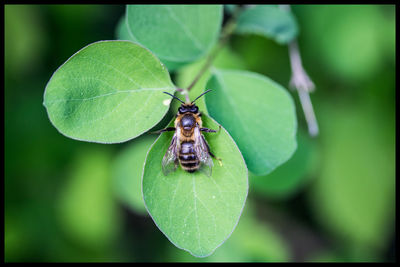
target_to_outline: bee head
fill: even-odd
[[[186,103],[182,101],[182,100],[175,96],[169,93],[165,92],[163,92],[171,96],[176,99],[182,103],[178,110],[178,113],[181,114],[188,112],[193,113],[198,113],[198,108],[194,103],[196,100],[205,94],[211,91],[212,90],[207,90],[196,98],[195,100],[190,103]]]
[[[178,112],[179,114],[183,114],[187,112],[194,113],[198,113],[199,109],[198,108],[195,104],[185,104],[187,103],[183,104],[178,108]]]

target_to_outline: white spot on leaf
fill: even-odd
[[[164,100],[163,101],[163,105],[168,106],[170,105],[171,101],[171,99],[166,99]]]

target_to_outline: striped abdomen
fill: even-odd
[[[179,160],[182,167],[185,171],[192,172],[196,171],[199,167],[200,163],[195,153],[194,147],[194,143],[193,141],[189,141],[187,142],[182,142],[181,145],[179,153]]]

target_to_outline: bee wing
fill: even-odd
[[[200,131],[198,127],[196,127],[195,130],[195,139],[194,148],[197,156],[200,162],[200,164],[199,171],[203,172],[205,174],[210,177],[212,173],[213,162],[209,154],[209,147],[206,141]]]
[[[178,150],[177,149],[177,134],[175,133],[167,150],[162,160],[162,169],[165,176],[174,171],[175,171],[178,165],[177,154]]]

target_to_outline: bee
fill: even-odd
[[[169,127],[161,130],[158,132],[175,131],[170,144],[162,160],[162,169],[165,176],[176,170],[179,164],[182,169],[190,173],[192,173],[198,170],[209,176],[211,176],[213,164],[212,157],[218,160],[221,166],[221,160],[212,153],[202,133],[203,132],[218,132],[215,130],[209,129],[202,126],[201,114],[198,107],[193,103],[199,98],[212,90],[207,90],[190,103],[186,103],[174,95],[164,92],[182,103],[178,110],[174,124],[174,127]]]

